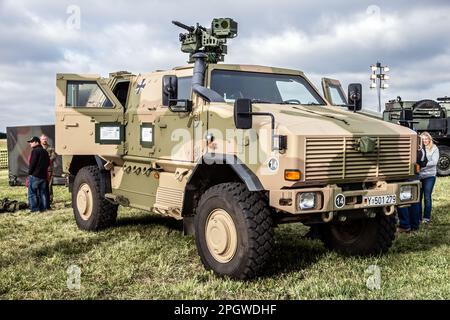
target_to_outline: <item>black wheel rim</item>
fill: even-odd
[[[441,156],[438,163],[438,166],[440,170],[445,171],[449,169],[450,167],[450,158],[448,156],[444,155],[445,156]]]

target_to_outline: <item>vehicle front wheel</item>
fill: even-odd
[[[224,183],[212,187],[203,194],[199,202],[195,220],[196,245],[202,262],[207,270],[212,270],[220,276],[228,276],[239,279],[247,279],[257,276],[263,269],[270,257],[273,244],[273,223],[268,205],[262,194],[255,192],[249,192],[243,183]]]
[[[72,191],[72,205],[75,219],[79,228],[83,230],[96,231],[110,227],[116,222],[118,206],[111,203],[101,196],[100,179],[100,170],[95,166],[87,166],[79,170],[75,178]]]
[[[352,255],[367,255],[385,253],[391,246],[395,238],[396,226],[396,221],[394,215],[387,216],[381,212],[378,212],[375,218],[369,219],[369,218],[346,221],[347,222],[334,222],[325,224],[321,226],[321,238],[325,245],[330,249],[335,250],[341,253]]]

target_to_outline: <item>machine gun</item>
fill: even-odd
[[[237,36],[237,22],[230,18],[216,18],[212,21],[210,30],[198,24],[195,26],[189,26],[177,21],[172,21],[173,24],[187,31],[187,33],[179,33],[179,40],[181,43],[181,51],[189,54],[189,63],[192,63],[196,60],[192,56],[197,53],[203,53],[207,55],[205,61],[208,63],[216,63],[224,60],[224,57],[227,52],[227,48],[226,44],[227,38],[233,38]]]

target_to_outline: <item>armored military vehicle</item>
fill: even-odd
[[[254,65],[233,65],[221,63],[227,51],[226,40],[237,36],[237,23],[228,17],[213,20],[210,28],[174,23],[187,31],[180,34],[181,50],[189,55],[190,64],[170,70],[138,74],[116,72],[103,79],[100,75],[58,74],[56,81],[56,117],[57,153],[63,155],[63,169],[67,176],[76,223],[82,230],[99,230],[114,225],[119,205],[141,209],[182,220],[185,233],[195,235],[197,249],[204,266],[218,274],[243,279],[254,277],[262,272],[273,248],[274,227],[280,223],[300,222],[317,228],[326,246],[348,254],[376,254],[387,251],[395,237],[395,206],[417,202],[419,185],[413,178],[417,169],[416,164],[417,135],[408,128],[373,119],[330,105],[301,71]],[[349,89],[350,108],[361,109],[361,87],[355,84]]]
[[[429,99],[417,101],[404,101],[398,96],[397,99],[389,101],[386,105],[385,111],[383,113],[383,119],[386,121],[403,125],[421,133],[425,131],[429,132],[435,141],[439,148],[440,157],[437,167],[437,171],[438,175],[445,176],[450,175],[450,97],[445,97],[437,98],[437,101]]]

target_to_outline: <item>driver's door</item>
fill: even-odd
[[[63,155],[79,155],[94,154],[106,156],[117,156],[123,154],[124,130],[124,108],[112,92],[107,79],[102,78],[98,75],[58,74],[56,81],[56,117],[55,128],[57,153]]]
[[[348,104],[347,100],[346,95],[339,80],[335,79],[327,78],[322,78],[322,87],[324,96],[328,102],[332,105],[339,106],[345,106]]]

